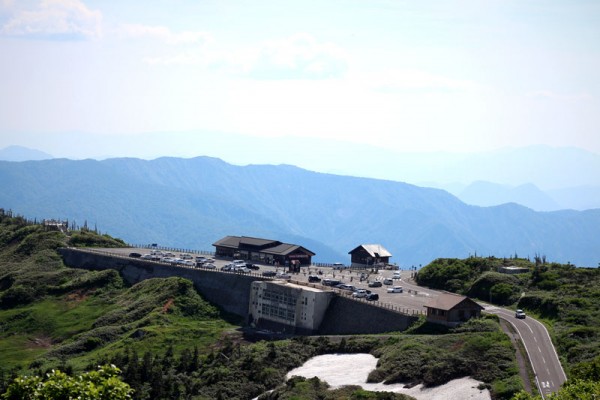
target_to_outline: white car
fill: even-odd
[[[385,278],[383,282],[384,285],[393,285],[394,282],[393,281],[391,278]]]
[[[182,265],[191,267],[195,267],[196,265],[194,261],[185,259],[181,262]]]
[[[283,279],[291,279],[291,275],[287,273],[283,272],[280,272],[276,274],[276,278]]]
[[[399,272],[394,272],[392,279],[397,280],[401,280],[401,276]]]
[[[524,311],[520,309],[517,309],[515,313],[515,317],[518,319],[525,319],[526,317],[526,315]]]
[[[395,286],[387,289],[387,293],[402,293],[403,291],[403,287],[401,286]]]
[[[357,289],[353,292],[352,297],[359,298],[366,298],[369,293],[367,290],[363,289]]]

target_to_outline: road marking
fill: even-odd
[[[533,331],[529,325],[526,326],[529,328],[529,329],[531,333],[532,335],[533,333]]]
[[[542,351],[540,347],[538,345],[538,349],[541,354],[542,352]]]
[[[544,357],[542,355],[542,359],[544,363],[545,365],[546,363],[546,361]]]
[[[533,338],[536,343],[537,343],[537,338],[534,336]]]

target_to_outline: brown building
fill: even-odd
[[[309,250],[299,245],[283,243],[275,240],[257,238],[241,236],[226,236],[213,244],[216,256],[237,258],[252,261],[257,261],[269,264],[273,264],[277,263],[282,266],[303,265],[310,265],[315,254]]]
[[[382,246],[378,244],[363,244],[348,252],[351,256],[351,267],[366,267],[381,263],[388,264],[389,260],[392,255]]]
[[[432,299],[425,305],[427,312],[427,321],[446,325],[451,327],[456,326],[472,318],[480,317],[483,307],[468,297],[451,293],[445,292]]]

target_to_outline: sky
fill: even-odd
[[[45,151],[55,156],[75,158],[113,156],[151,158],[163,155],[189,157],[201,155],[218,156],[232,163],[261,146],[260,162],[269,163],[268,143],[296,143],[303,140],[325,147],[331,160],[347,157],[341,149],[348,145],[383,149],[389,152],[477,152],[528,145],[569,146],[600,154],[600,1],[471,0],[272,1],[212,0],[0,0],[0,147],[19,145]],[[283,152],[283,147],[273,147],[271,154]],[[216,151],[212,143],[221,143]]]

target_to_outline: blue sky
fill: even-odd
[[[231,161],[252,148],[230,145],[226,153],[205,154],[203,144],[221,134],[260,138],[261,147],[272,140],[317,140],[331,147],[331,159],[345,156],[334,143],[375,146],[393,152],[424,151],[477,152],[512,146],[544,145],[578,147],[600,154],[600,1],[480,1],[242,1],[154,0],[148,1],[0,0],[0,146],[21,145],[68,157],[134,156],[139,157],[212,155]],[[271,162],[261,151],[262,163]]]

